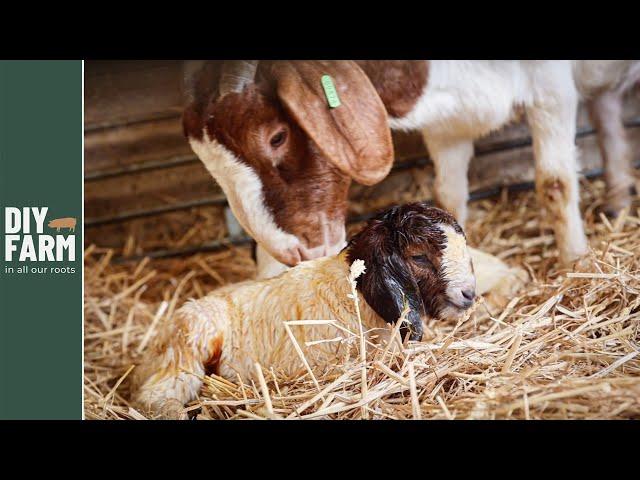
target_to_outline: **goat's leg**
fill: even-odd
[[[635,192],[635,182],[632,174],[631,153],[626,137],[626,133],[622,120],[622,94],[617,92],[607,91],[592,99],[589,103],[589,111],[593,125],[597,129],[599,146],[603,162],[607,192],[607,201],[605,213],[610,216],[616,216],[621,209],[630,206],[632,197]]]
[[[166,321],[153,345],[149,347],[141,364],[134,369],[132,381],[132,399],[139,408],[161,418],[186,419],[183,409],[185,403],[195,399],[202,384],[202,378],[209,371],[217,372],[221,361],[224,331],[214,319],[226,318],[224,307],[206,299],[189,302],[179,310],[171,321]]]
[[[451,213],[462,226],[467,222],[467,203],[469,195],[468,178],[468,167],[473,154],[473,140],[442,141],[431,138],[424,131],[423,136],[431,157],[434,163],[435,170],[434,189],[435,200],[438,205]]]
[[[527,108],[527,116],[532,135],[534,153],[536,164],[536,188],[539,200],[549,215],[560,254],[560,260],[565,264],[578,258],[587,253],[588,246],[579,209],[579,192],[575,140],[577,94],[570,78],[561,78],[556,86],[550,81],[548,87],[533,104]]]

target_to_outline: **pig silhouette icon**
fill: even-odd
[[[67,228],[71,231],[75,232],[76,222],[76,218],[70,217],[63,218],[59,218],[49,221],[48,226],[50,228],[55,228],[59,232],[61,228]]]

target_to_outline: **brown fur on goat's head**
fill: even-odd
[[[366,272],[358,278],[358,288],[369,306],[387,322],[392,323],[398,320],[406,303],[410,309],[408,317],[412,340],[419,340],[422,336],[422,317],[443,318],[455,317],[472,305],[475,294],[475,278],[464,232],[452,216],[443,210],[419,202],[395,207],[370,220],[363,230],[353,237],[346,249],[349,264],[358,258],[365,261]]]
[[[277,259],[291,266],[303,260],[336,253],[343,247],[345,238],[344,224],[348,189],[352,179],[364,184],[376,183],[386,176],[393,161],[393,151],[385,108],[369,79],[357,64],[347,61],[301,61],[297,62],[260,62],[253,82],[220,96],[218,86],[222,73],[222,65],[207,61],[192,78],[189,101],[183,116],[183,128],[194,150],[225,192],[234,213],[244,228]],[[342,104],[333,109],[328,106],[320,80],[325,73],[332,77]]]

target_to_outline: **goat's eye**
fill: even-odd
[[[414,255],[416,256],[412,256],[412,260],[418,264],[419,264],[426,267],[434,268],[433,264],[432,263],[426,255]]]
[[[287,137],[287,133],[284,129],[271,137],[270,142],[271,147],[275,149],[276,148],[280,147],[285,141]]]

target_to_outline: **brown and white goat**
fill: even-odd
[[[335,358],[343,343],[312,343],[333,338],[345,331],[358,332],[358,319],[353,300],[347,297],[351,293],[350,266],[357,260],[363,261],[366,271],[356,279],[363,329],[370,334],[384,334],[386,322],[395,324],[407,304],[410,310],[406,317],[411,340],[421,340],[425,318],[456,318],[473,304],[476,286],[472,262],[463,231],[451,215],[439,209],[418,203],[393,208],[370,221],[364,229],[354,237],[340,254],[302,263],[278,276],[267,280],[249,281],[220,288],[201,299],[189,301],[164,325],[139,366],[134,370],[133,399],[142,409],[174,417],[185,403],[195,398],[202,384],[203,375],[212,372],[235,381],[238,375],[245,378],[254,374],[257,361],[261,366],[291,373],[304,368],[284,325],[288,321],[321,319],[335,322],[290,327],[310,364],[317,366]]]
[[[236,62],[204,62],[191,70],[183,127],[193,149],[226,194],[232,210],[245,230],[258,242],[258,262],[266,257],[262,248],[279,261],[289,265],[339,251],[344,246],[347,193],[351,180],[370,186],[386,177],[394,160],[389,127],[400,130],[421,130],[436,169],[435,192],[439,205],[453,213],[462,225],[466,221],[468,192],[467,169],[473,153],[473,140],[507,124],[517,112],[524,110],[531,129],[536,165],[536,185],[542,205],[548,210],[562,259],[567,262],[587,252],[587,243],[579,211],[575,137],[578,90],[592,98],[594,120],[599,125],[612,209],[629,204],[630,167],[619,116],[620,95],[640,74],[640,62],[618,61],[244,61]],[[330,74],[340,97],[341,107],[329,108],[321,83],[321,76]]]

